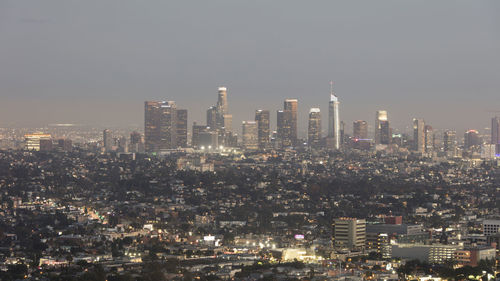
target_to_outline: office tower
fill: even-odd
[[[375,144],[386,144],[384,145],[390,144],[391,138],[391,131],[388,118],[388,113],[384,110],[380,110],[376,112],[375,129]]]
[[[167,149],[172,149],[176,147],[177,122],[176,121],[177,117],[175,101],[145,101],[145,140],[146,152],[156,152]]]
[[[232,115],[230,114],[224,114],[223,117],[223,127],[225,132],[232,132]]]
[[[331,86],[329,106],[328,137],[331,141],[327,143],[331,143],[331,149],[339,149],[341,141],[340,130],[339,107],[339,101],[333,90],[333,82],[330,82]]]
[[[141,134],[135,131],[130,134],[129,152],[140,152],[141,148],[142,141],[142,137]]]
[[[215,129],[217,125],[217,108],[216,106],[212,106],[207,110],[206,117],[206,122],[207,126],[213,129]]]
[[[192,131],[192,135],[191,146],[195,148],[200,148],[200,133],[204,132],[208,130],[206,125],[197,125],[197,123],[195,122],[193,122]]]
[[[118,152],[123,152],[127,153],[128,151],[128,143],[126,137],[122,136],[118,138],[117,141]]]
[[[492,118],[491,135],[491,144],[495,145],[495,153],[500,155],[500,117],[496,116],[497,117]]]
[[[338,218],[334,219],[333,226],[333,243],[335,248],[340,249],[359,250],[365,248],[366,236],[366,222],[364,219],[348,218]]]
[[[321,139],[321,116],[320,109],[318,108],[311,108],[309,112],[308,133],[308,142],[309,146],[314,147],[319,147]]]
[[[186,109],[177,109],[176,112],[177,116],[176,117],[176,146],[179,147],[183,148],[187,147],[187,137],[188,131],[187,127],[188,121],[188,113]]]
[[[296,99],[285,99],[284,104],[284,111],[286,111],[290,112],[290,113],[287,118],[290,118],[289,122],[290,130],[290,135],[288,136],[292,145],[296,145],[298,135],[297,134],[297,116],[298,100]]]
[[[477,146],[481,145],[481,140],[479,134],[480,133],[476,130],[468,130],[464,135],[464,145],[465,149],[470,149],[474,147],[475,146]]]
[[[423,153],[425,152],[425,123],[423,119],[419,119],[415,118],[413,120],[413,132],[414,150],[418,152]]]
[[[363,140],[368,139],[368,126],[366,121],[360,120],[358,120],[353,122],[353,137],[354,139]]]
[[[491,144],[500,144],[500,117],[497,116],[493,118],[492,117],[491,134]]]
[[[224,146],[227,147],[237,147],[238,145],[238,137],[237,135],[232,133],[233,132],[227,132],[225,133]]]
[[[249,150],[257,150],[258,148],[258,135],[257,122],[253,121],[243,121],[242,124],[242,145],[244,149]]]
[[[434,148],[434,135],[432,126],[428,125],[425,125],[424,129],[425,131],[425,152],[428,153],[432,153],[432,152]]]
[[[448,153],[454,153],[456,146],[456,132],[451,130],[447,130],[449,131],[445,131],[443,138],[443,143],[444,151]]]
[[[113,141],[114,143],[111,131],[109,129],[105,129],[103,132],[103,146],[106,152],[107,150],[107,152],[111,151],[114,144],[113,145]]]
[[[50,134],[38,133],[34,133],[32,134],[28,134],[24,135],[25,143],[25,148],[26,150],[35,151],[40,151],[41,147],[41,143],[42,143],[47,140],[53,141],[50,139],[52,139]]]
[[[259,149],[264,149],[269,146],[270,128],[270,114],[269,110],[256,110],[255,117],[255,121],[257,122],[258,132],[258,143]]]
[[[279,110],[278,112],[277,110],[277,135],[279,146],[284,147],[289,147],[293,145],[291,137],[291,115],[292,115],[290,111]]]
[[[216,108],[217,112],[216,123],[216,129],[220,129],[224,127],[224,115],[229,113],[228,112],[227,91],[227,87],[219,87],[218,90],[218,98]]]

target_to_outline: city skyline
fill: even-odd
[[[299,135],[305,136],[307,131],[307,115],[310,108],[318,107],[326,113],[325,94],[329,91],[325,82],[334,79],[342,103],[341,118],[349,128],[353,120],[372,120],[374,111],[382,108],[390,112],[392,128],[411,130],[411,120],[416,116],[425,118],[436,130],[449,128],[461,131],[474,128],[482,132],[500,106],[497,96],[500,86],[497,78],[500,41],[496,28],[499,24],[498,2],[441,1],[432,5],[417,3],[410,5],[389,1],[366,2],[362,10],[358,4],[336,2],[320,5],[300,4],[277,1],[264,6],[259,3],[231,5],[224,1],[216,3],[199,3],[201,9],[193,9],[188,3],[145,5],[125,1],[118,7],[109,3],[101,4],[99,12],[89,3],[59,5],[55,2],[31,5],[17,1],[6,1],[1,4],[0,36],[5,39],[0,47],[0,93],[2,100],[0,111],[0,126],[40,126],[51,123],[76,123],[88,125],[130,126],[142,124],[141,104],[145,100],[173,100],[190,110],[189,122],[204,122],[205,108],[212,103],[212,89],[218,85],[227,85],[231,93],[228,101],[232,108],[233,124],[249,119],[257,108],[277,109],[285,97],[299,97],[298,121]],[[271,124],[275,123],[276,114],[271,114]],[[254,14],[259,15],[260,21],[254,22]],[[178,16],[189,10],[188,17]],[[219,18],[212,15],[220,13],[226,16]],[[324,117],[322,128],[328,128]]]

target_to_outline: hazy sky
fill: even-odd
[[[412,117],[422,117],[435,128],[482,129],[488,126],[495,110],[500,111],[500,1],[421,0],[315,1],[259,1],[215,0],[205,1],[67,0],[49,1],[0,0],[0,126],[36,126],[51,123],[75,123],[106,126],[143,124],[143,101],[159,99],[175,100],[179,107],[189,109],[190,121],[205,123],[205,110],[216,102],[218,85],[227,85],[230,111],[234,116],[234,125],[239,131],[242,120],[252,120],[256,108],[270,109],[275,127],[275,111],[282,108],[284,99],[290,97],[299,98],[299,131],[304,132],[309,108],[319,106],[322,111],[325,131],[330,80],[335,80],[335,90],[341,101],[340,114],[350,131],[352,120],[363,119],[373,126],[376,109],[387,109],[393,127],[402,129],[410,124]]]

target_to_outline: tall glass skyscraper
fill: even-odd
[[[269,145],[270,129],[270,114],[269,110],[256,110],[255,117],[255,121],[257,122],[258,132],[258,139],[259,149],[264,149]]]
[[[296,145],[298,135],[297,134],[297,118],[298,100],[296,99],[285,99],[284,104],[284,111],[289,113],[286,118],[289,118],[288,123],[290,127],[289,135],[286,137],[288,138],[291,145]]]
[[[494,144],[496,147],[496,154],[500,154],[500,117],[496,116],[497,117],[492,118],[491,135],[491,144]]]
[[[375,128],[375,144],[390,144],[391,136],[391,130],[389,124],[388,115],[387,111],[383,110],[380,110],[376,112]]]
[[[321,139],[321,116],[320,109],[318,108],[311,108],[309,112],[308,133],[308,142],[309,146],[314,147],[318,147],[320,143]]]
[[[145,144],[146,152],[157,152],[166,149],[172,149],[177,147],[176,137],[177,135],[177,109],[174,101],[145,101]],[[186,116],[187,118],[187,111]]]
[[[333,140],[331,148],[336,149],[340,149],[340,130],[339,107],[339,101],[333,90],[333,84],[331,81],[331,89],[329,105],[329,112],[328,133],[328,137]]]

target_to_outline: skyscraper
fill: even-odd
[[[258,148],[258,135],[257,122],[253,121],[243,121],[242,124],[242,146],[247,150],[257,150]]]
[[[445,131],[443,138],[443,143],[444,151],[448,154],[453,153],[450,155],[453,155],[456,147],[456,132],[451,130],[447,130],[449,131]]]
[[[112,150],[113,144],[113,139],[111,131],[109,129],[105,129],[103,132],[103,146],[106,152],[108,152]]]
[[[52,138],[50,134],[46,134],[37,132],[39,133],[28,134],[24,135],[25,141],[25,148],[26,150],[35,151],[40,151],[41,149],[42,143],[45,141],[52,141]]]
[[[270,129],[270,114],[269,110],[256,110],[255,117],[255,121],[257,122],[258,132],[258,141],[259,149],[264,149],[269,145]]]
[[[361,139],[364,140],[368,138],[368,126],[366,121],[360,120],[358,120],[353,122],[353,138],[357,139]]]
[[[177,117],[175,101],[145,101],[145,140],[146,152],[157,152],[161,150],[175,148],[176,146],[177,123],[176,121]]]
[[[291,113],[290,111],[282,110],[278,110],[277,113],[277,133],[278,141],[281,147],[289,147],[293,145],[291,137]]]
[[[388,118],[388,113],[384,110],[380,110],[376,112],[375,129],[375,144],[386,144],[384,145],[390,144],[391,136],[391,131]]]
[[[331,82],[331,88],[329,106],[329,110],[328,133],[328,138],[332,139],[331,143],[334,146],[329,148],[335,149],[339,149],[341,140],[340,139],[340,130],[339,107],[339,101],[333,90],[333,82]]]
[[[232,132],[232,115],[230,114],[224,114],[223,117],[223,123],[224,127],[223,127],[225,132]]]
[[[193,122],[192,131],[192,135],[191,146],[195,148],[199,148],[200,146],[200,134],[204,132],[208,131],[207,126],[205,125],[199,125],[195,122]]]
[[[218,87],[218,98],[216,106],[211,107],[207,111],[207,126],[217,135],[218,141],[218,145],[227,145],[232,146],[232,141],[236,138],[232,133],[232,115],[228,113],[227,91],[227,87]]]
[[[464,135],[464,145],[465,149],[470,149],[477,146],[481,145],[481,139],[477,130],[468,130]]]
[[[321,116],[320,109],[318,108],[311,108],[309,112],[308,133],[308,142],[309,146],[313,147],[317,147],[320,145],[321,137]]]
[[[217,114],[216,119],[217,129],[223,128],[224,126],[224,115],[229,113],[228,112],[227,91],[227,87],[219,87],[218,90],[218,98],[216,108]]]
[[[492,117],[491,134],[491,144],[500,144],[500,117],[497,116],[493,118]]]
[[[142,141],[142,137],[140,133],[135,131],[130,134],[129,152],[139,152],[141,151]]]
[[[210,106],[212,107],[208,108],[206,115],[206,122],[207,126],[213,129],[216,129],[217,125],[217,107],[215,106]]]
[[[284,104],[284,111],[290,112],[290,114],[287,114],[287,118],[289,118],[289,124],[290,128],[289,137],[291,144],[291,145],[295,145],[297,141],[297,116],[298,100],[296,99],[285,99]]]
[[[434,149],[434,134],[432,126],[428,125],[425,125],[425,152],[428,153],[432,153],[432,152]]]
[[[413,120],[413,132],[414,150],[418,152],[423,153],[425,152],[425,123],[423,119],[419,119],[415,118]]]
[[[177,147],[181,147],[183,148],[187,147],[187,135],[188,131],[187,127],[188,119],[188,113],[186,109],[177,109],[176,112],[177,116],[176,117],[176,143]]]
[[[491,132],[491,144],[494,144],[496,148],[495,150],[496,154],[500,154],[500,117],[496,116],[497,117],[492,118]]]

